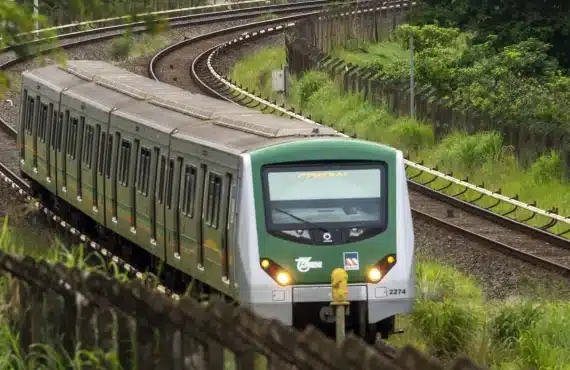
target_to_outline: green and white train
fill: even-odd
[[[151,263],[164,263],[176,281],[193,282],[202,290],[218,294],[250,308],[259,315],[301,328],[310,323],[334,334],[330,306],[332,269],[345,268],[349,277],[347,327],[372,342],[379,331],[384,338],[394,331],[394,315],[411,311],[414,299],[414,234],[402,152],[376,143],[346,138],[332,129],[292,119],[278,117],[190,92],[131,73],[102,61],[70,61],[65,67],[53,65],[23,72],[19,134],[21,173],[32,182],[34,192],[42,201],[75,218],[88,231],[96,231],[123,256],[144,257]]]

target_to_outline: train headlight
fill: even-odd
[[[376,283],[380,281],[382,277],[382,273],[378,268],[374,267],[370,269],[369,269],[367,274],[368,280],[372,283]]]
[[[286,286],[294,284],[293,276],[284,268],[275,262],[268,258],[261,258],[260,261],[260,265],[265,272],[278,284],[282,286]]]
[[[276,279],[279,284],[283,286],[289,285],[291,281],[291,277],[289,273],[284,271],[280,271],[276,276]]]
[[[396,254],[391,254],[384,257],[384,258],[368,268],[366,275],[368,281],[374,284],[379,283],[388,273],[394,266],[396,262]]]

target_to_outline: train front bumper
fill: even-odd
[[[242,305],[249,308],[257,314],[268,319],[276,319],[289,326],[293,325],[299,314],[326,322],[330,321],[330,304],[332,297],[330,285],[306,285],[272,289],[271,293],[266,290],[265,294],[258,294],[254,302],[242,302]],[[367,302],[367,322],[374,323],[396,314],[412,312],[414,291],[406,291],[407,294],[391,295],[392,289],[374,284],[354,284],[348,286],[347,300],[351,302],[351,308],[358,302]]]

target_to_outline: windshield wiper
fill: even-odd
[[[307,225],[311,226],[315,229],[317,229],[326,233],[329,231],[323,228],[318,225],[306,220],[296,216],[290,213],[279,208],[272,208],[275,210],[282,213],[287,215],[293,218],[306,224]]]

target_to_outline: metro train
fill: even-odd
[[[23,71],[18,135],[21,175],[29,180],[36,198],[74,219],[83,228],[94,232],[127,259],[147,256],[149,263],[165,266],[176,281],[192,282],[198,291],[217,295],[246,307],[262,317],[273,318],[300,329],[311,323],[327,333],[334,333],[334,318],[330,306],[332,269],[343,268],[349,277],[346,329],[373,343],[379,333],[385,338],[395,331],[395,315],[411,311],[415,297],[414,264],[414,236],[403,155],[399,150],[372,142],[347,138],[332,129],[304,121],[270,115],[238,105],[197,94],[143,77],[102,61],[74,60],[64,66],[54,65]]]

